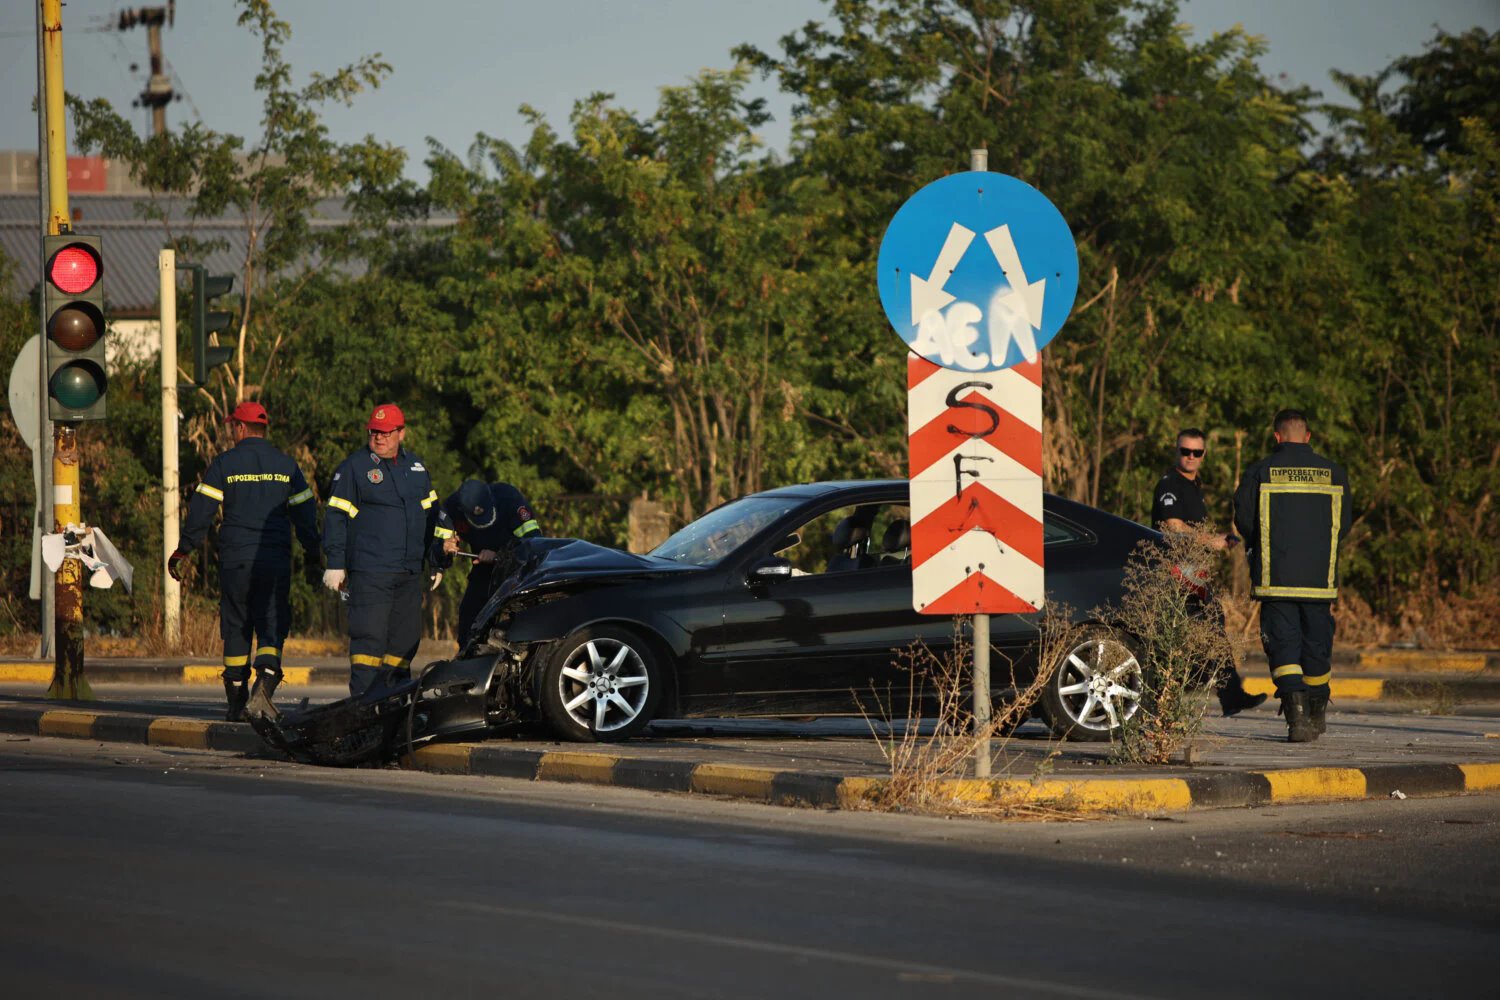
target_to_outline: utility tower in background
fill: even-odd
[[[151,72],[145,88],[132,104],[139,107],[152,108],[152,136],[164,134],[166,130],[165,107],[176,97],[169,77],[165,71],[161,35],[162,25],[172,26],[175,15],[175,0],[169,0],[166,7],[146,7],[124,10],[119,14],[118,29],[124,31],[139,25],[147,27]]]

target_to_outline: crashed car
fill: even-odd
[[[331,763],[360,762],[436,739],[479,734],[497,727],[541,723],[562,740],[617,741],[637,735],[654,719],[720,716],[821,716],[858,714],[875,699],[901,718],[910,686],[894,651],[920,641],[940,656],[954,641],[952,619],[913,611],[908,482],[893,480],[807,484],[752,494],[721,506],[683,528],[647,555],[636,555],[574,539],[530,538],[520,542],[455,659],[435,662],[419,677],[380,692],[299,713],[250,712],[266,739],[297,757]],[[1043,508],[1048,600],[1080,610],[1118,602],[1126,560],[1141,541],[1158,537],[1154,530],[1085,505],[1047,494]],[[1043,694],[1040,710],[1056,733],[1102,740],[1139,708],[1142,671],[1128,640],[1100,623],[1071,651]],[[992,646],[1011,670],[997,672],[995,695],[1003,698],[1035,675],[1036,615],[996,615],[991,621]]]

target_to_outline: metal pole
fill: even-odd
[[[972,680],[975,732],[977,737],[975,752],[975,777],[983,779],[991,776],[991,743],[988,732],[991,719],[990,650],[990,616],[984,612],[974,615],[973,628],[973,676]],[[980,148],[970,151],[970,171],[987,171],[987,149]]]
[[[46,318],[44,311],[38,309],[40,349],[38,359],[38,402],[39,418],[35,460],[39,471],[36,504],[36,527],[42,531],[50,531],[54,521],[52,480],[53,428],[50,419],[47,385]],[[47,164],[48,115],[47,117],[44,29],[46,0],[38,0],[36,12],[37,36],[38,176],[39,232],[49,232],[49,174]],[[46,660],[53,656],[55,647],[54,592],[55,581],[52,572],[42,563],[39,581],[40,611],[40,639],[37,658]]]
[[[179,539],[179,465],[177,373],[176,289],[175,251],[167,249],[159,252],[160,308],[160,351],[161,377],[163,562],[177,549]],[[181,594],[180,584],[168,573],[163,572],[164,634],[167,647],[175,649],[181,638],[180,606]]]
[[[72,230],[68,206],[62,48],[61,0],[44,0],[43,42],[46,124],[46,149],[49,175],[48,194],[48,234],[56,235]],[[51,699],[93,700],[93,694],[84,675],[82,592],[82,564],[77,558],[65,559],[56,575],[55,598],[55,647],[53,680],[46,695]],[[79,453],[76,428],[69,424],[54,424],[52,475],[53,479],[54,531],[81,524]]]

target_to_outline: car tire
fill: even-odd
[[[632,630],[615,626],[597,626],[577,630],[551,648],[541,678],[540,702],[544,718],[557,736],[573,742],[616,742],[636,736],[653,718],[667,680],[662,658],[648,641]]]
[[[1053,733],[1060,738],[1092,742],[1108,741],[1117,732],[1123,720],[1134,716],[1140,709],[1144,673],[1134,642],[1120,633],[1098,625],[1075,641],[1048,682],[1041,699],[1042,713]]]

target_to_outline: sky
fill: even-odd
[[[408,149],[408,176],[423,180],[428,137],[463,155],[477,131],[520,143],[529,132],[517,108],[530,103],[563,131],[574,101],[599,91],[614,93],[621,105],[646,113],[655,108],[659,87],[682,83],[703,67],[728,68],[731,48],[744,41],[775,52],[781,37],[811,20],[827,19],[826,0],[451,0],[424,6],[405,0],[279,0],[273,5],[293,29],[286,55],[301,83],[312,70],[328,71],[379,52],[394,72],[378,90],[361,95],[352,108],[329,106],[324,117],[334,138],[348,142],[370,133]],[[1286,84],[1308,84],[1335,98],[1329,68],[1372,74],[1398,56],[1418,52],[1438,27],[1455,34],[1475,25],[1500,30],[1500,0],[1186,0],[1180,15],[1199,38],[1238,24],[1268,41],[1263,69]],[[183,100],[168,107],[169,124],[197,118],[216,131],[257,136],[260,100],[252,85],[259,58],[256,40],[235,25],[236,8],[229,0],[180,0],[173,26],[163,31],[163,50]],[[114,30],[120,10],[141,5],[97,0],[67,0],[63,16],[67,90],[88,98],[107,96],[145,132],[149,114],[129,105],[142,88],[149,64],[146,29]],[[0,13],[0,149],[36,150],[34,2],[13,0]],[[769,83],[756,84],[777,119],[762,131],[768,145],[783,149],[788,139],[790,102]]]

